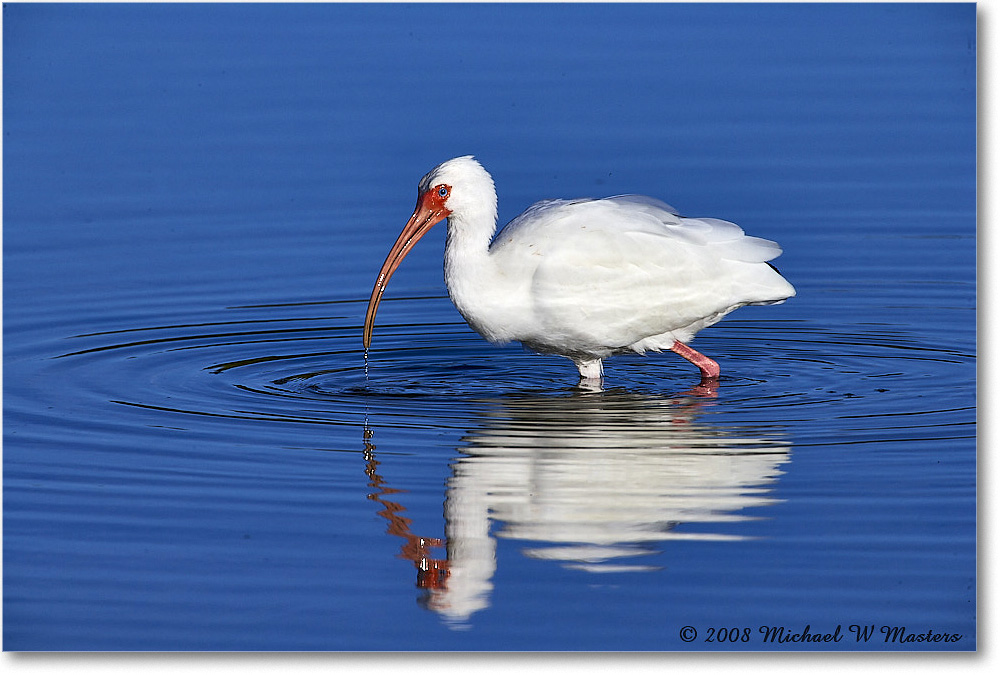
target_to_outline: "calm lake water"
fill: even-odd
[[[976,648],[976,13],[974,5],[8,5],[3,7],[3,645],[6,650],[971,650]],[[696,370],[672,353],[613,358],[601,392],[579,390],[570,361],[487,344],[466,325],[448,300],[441,273],[443,225],[420,243],[392,281],[380,311],[366,370],[360,332],[374,276],[413,206],[417,180],[437,162],[474,152],[498,182],[501,224],[538,199],[640,193],[662,198],[689,215],[725,218],[785,248],[777,264],[799,295],[781,306],[744,308],[698,336],[696,347],[720,361],[724,375],[715,391],[698,390]],[[792,641],[805,632],[830,642]]]

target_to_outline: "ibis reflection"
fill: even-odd
[[[643,572],[662,568],[655,558],[671,540],[740,540],[741,535],[727,532],[717,524],[754,518],[752,508],[775,503],[768,495],[789,456],[789,447],[777,433],[698,422],[712,406],[711,395],[699,391],[669,399],[614,392],[560,396],[520,396],[487,402],[482,426],[462,439],[461,456],[455,460],[446,486],[444,539],[421,537],[410,531],[410,521],[379,474],[375,448],[366,432],[367,471],[373,499],[384,508],[379,513],[390,523],[387,532],[405,539],[400,554],[417,567],[417,585],[426,590],[425,605],[456,626],[489,605],[495,571],[497,538],[525,542],[524,555],[591,572]]]

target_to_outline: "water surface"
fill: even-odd
[[[482,6],[200,5],[12,5],[4,6],[4,646],[6,650],[903,649],[976,648],[975,13],[974,5],[488,5]],[[602,391],[579,390],[571,362],[486,343],[466,326],[447,298],[441,275],[442,228],[424,239],[396,275],[381,307],[366,367],[360,328],[375,273],[412,207],[417,179],[441,160],[476,153],[497,180],[502,223],[538,199],[645,192],[691,215],[725,218],[784,246],[778,265],[799,293],[783,306],[745,308],[699,335],[696,346],[723,366],[718,387],[700,387],[691,366],[671,353],[610,359]],[[842,633],[838,643],[768,643],[761,627],[801,631]],[[898,626],[913,634],[959,636],[954,642],[903,642]],[[866,642],[851,626],[874,630]]]

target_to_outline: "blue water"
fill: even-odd
[[[6,650],[793,650],[970,650],[976,648],[976,14],[974,5],[7,5],[3,9],[3,645]],[[447,298],[441,274],[442,226],[423,239],[393,279],[378,315],[367,372],[360,333],[373,278],[412,207],[419,178],[441,160],[475,153],[497,181],[503,223],[540,198],[642,193],[666,200],[688,215],[725,218],[784,246],[777,264],[799,295],[781,306],[745,308],[699,335],[696,346],[720,362],[724,375],[715,391],[700,390],[691,365],[670,354],[611,358],[602,391],[580,390],[570,361],[487,344],[464,323]],[[769,642],[767,629],[800,636],[806,628],[831,642]],[[904,642],[908,633],[941,640]]]

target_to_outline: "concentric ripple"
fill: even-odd
[[[105,416],[98,410],[109,403],[159,412],[167,425],[215,418],[316,425],[363,425],[369,417],[375,425],[423,425],[464,430],[476,421],[469,402],[513,395],[546,398],[588,395],[576,387],[575,369],[568,360],[529,353],[517,346],[491,347],[458,320],[379,325],[370,355],[360,348],[360,323],[365,301],[354,299],[231,307],[214,313],[177,316],[176,321],[153,326],[127,326],[36,343],[36,356],[45,360],[50,382],[78,391],[76,414],[85,419]],[[711,399],[712,414],[724,414],[738,422],[785,424],[808,421],[812,443],[843,435],[839,425],[814,424],[829,415],[852,420],[851,429],[904,438],[910,433],[921,434],[969,405],[948,396],[974,364],[974,356],[954,347],[929,343],[892,325],[848,326],[801,320],[751,321],[729,320],[698,337],[699,348],[719,359],[724,375],[714,392],[697,391],[697,376],[687,364],[670,353],[614,357],[607,362],[604,392],[588,392],[605,398],[619,390],[665,400],[682,394]],[[408,318],[437,314],[447,301],[438,297],[397,299],[409,309]],[[923,395],[930,387],[937,393],[932,399]],[[954,382],[942,378],[942,373],[954,373]]]

